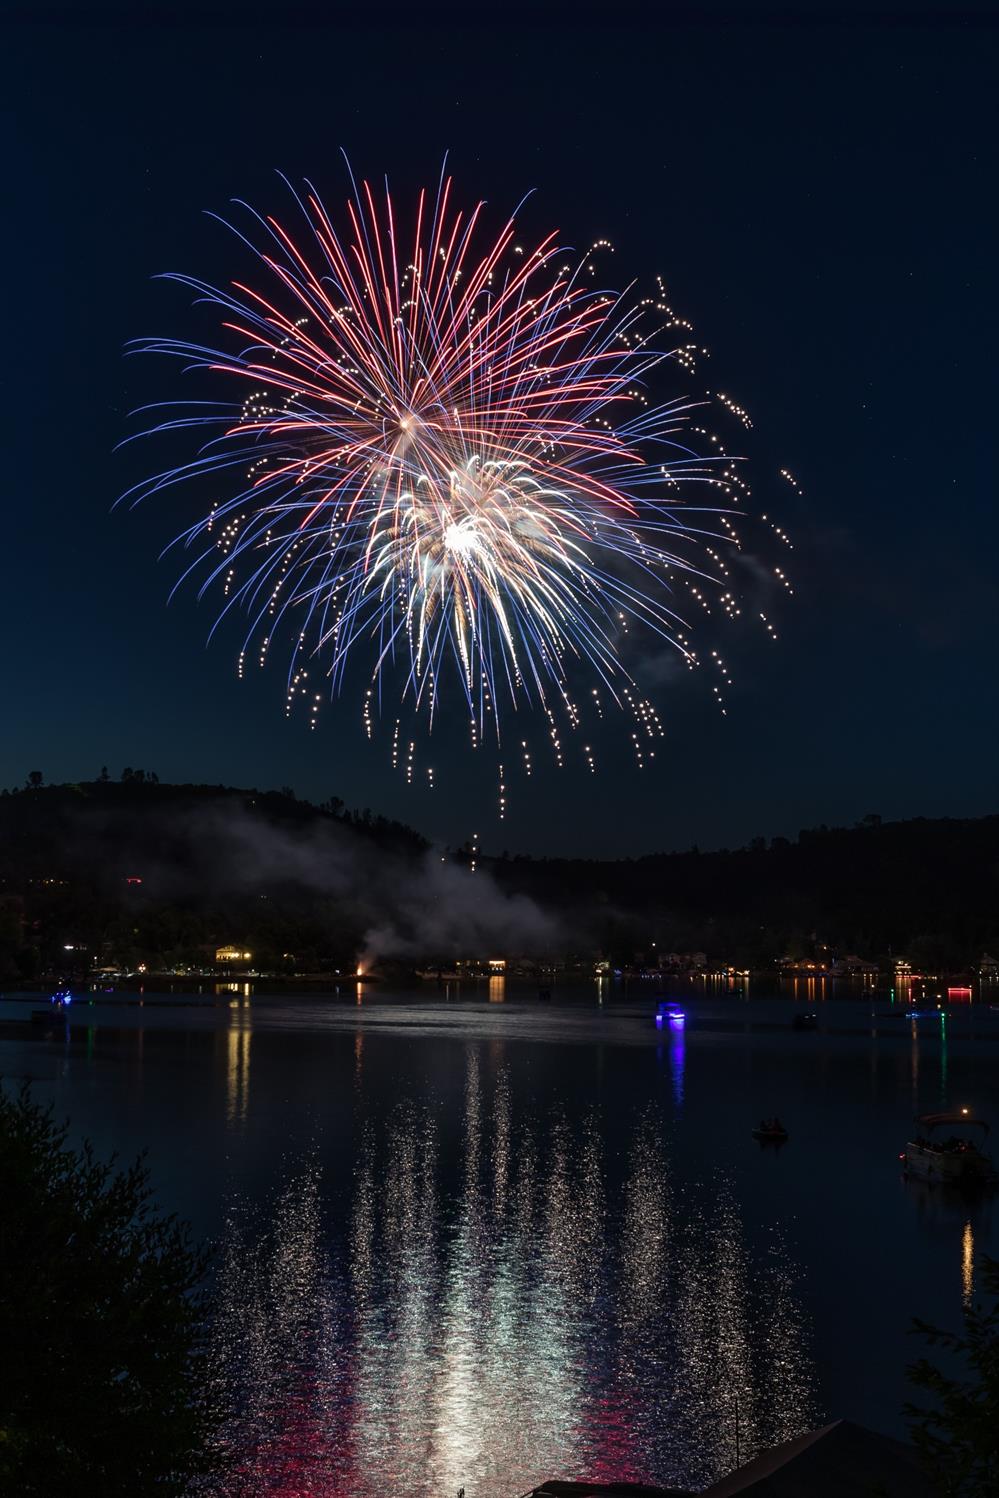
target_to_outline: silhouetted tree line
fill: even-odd
[[[605,912],[603,929],[614,933],[604,946],[624,953],[633,949],[701,950],[741,966],[761,966],[783,955],[806,957],[831,949],[872,959],[903,955],[921,967],[956,972],[999,945],[999,816],[970,819],[918,819],[889,823],[872,813],[852,828],[819,827],[800,831],[796,840],[758,838],[738,850],[676,852],[615,861],[510,858],[478,860],[506,887],[569,907],[587,901]]]
[[[317,807],[285,792],[160,783],[153,772],[129,768],[115,781],[103,770],[95,781],[50,786],[34,771],[23,789],[0,793],[0,982],[88,964],[94,955],[132,966],[140,960],[166,967],[193,961],[229,941],[251,950],[261,967],[302,971],[351,963],[381,895],[380,872],[390,861],[397,880],[411,862],[415,880],[429,844],[411,828],[332,797]],[[784,955],[809,956],[825,950],[877,958],[904,955],[921,968],[962,971],[988,949],[999,956],[999,817],[884,822],[873,814],[854,827],[803,829],[795,840],[758,838],[740,850],[670,852],[620,861],[478,856],[478,866],[509,892],[523,893],[558,913],[581,951],[597,950],[617,961],[649,960],[664,952],[705,951],[712,959],[760,969]],[[327,856],[357,876],[338,880],[335,899],[323,870]],[[472,850],[458,849],[450,857],[467,862]]]
[[[278,971],[313,971],[353,963],[370,920],[371,892],[362,887],[333,899],[322,863],[327,848],[345,865],[364,860],[369,884],[380,854],[416,859],[429,845],[412,829],[366,810],[351,810],[336,796],[316,807],[284,792],[234,789],[222,786],[161,784],[154,773],[128,768],[117,782],[103,772],[94,781],[46,786],[39,771],[23,788],[0,793],[0,984],[56,972],[81,976],[98,960],[134,968],[140,961],[163,969],[213,958],[215,947],[232,942],[253,952],[255,964]]]

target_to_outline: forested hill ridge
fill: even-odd
[[[485,862],[503,882],[528,895],[549,899],[554,891],[566,903],[594,898],[619,912],[669,912],[662,936],[677,950],[697,950],[741,966],[762,966],[782,955],[809,956],[824,948],[869,958],[906,955],[918,968],[956,972],[970,968],[986,950],[999,956],[999,815],[976,818],[919,818],[889,823],[874,815],[849,828],[822,826],[800,831],[795,840],[755,838],[749,846],[734,850],[672,852],[616,861],[505,859]]]
[[[83,875],[104,884],[151,863],[196,871],[203,878],[227,886],[231,875],[205,831],[212,824],[237,821],[258,827],[262,835],[275,829],[293,837],[330,825],[354,834],[377,847],[417,854],[427,849],[430,843],[409,827],[364,810],[352,811],[335,797],[318,805],[298,800],[291,789],[264,791],[215,785],[162,783],[154,772],[128,768],[117,781],[104,774],[94,781],[46,785],[36,770],[24,788],[0,791],[0,878],[62,878]]]
[[[999,952],[999,817],[884,822],[872,816],[852,828],[818,828],[736,850],[670,852],[617,861],[478,856],[476,876],[466,873],[470,849],[433,849],[415,830],[365,811],[350,811],[336,797],[317,807],[284,790],[267,792],[219,786],[161,784],[153,774],[129,770],[120,778],[47,786],[36,773],[25,787],[0,793],[0,979],[48,967],[68,935],[91,951],[113,951],[114,961],[182,962],[215,942],[238,941],[276,962],[293,950],[297,965],[352,960],[383,915],[407,934],[394,942],[416,960],[476,955],[470,931],[515,950],[520,917],[535,946],[549,938],[564,951],[598,952],[623,963],[657,951],[704,951],[714,961],[762,968],[784,955],[808,955],[820,945],[866,957],[905,955],[918,966],[955,972],[972,966],[984,951]],[[434,919],[435,906],[447,901],[457,910],[446,925]]]
[[[45,786],[36,771],[24,789],[0,792],[0,984],[61,972],[82,976],[88,967],[159,971],[211,965],[217,947],[233,943],[252,952],[260,971],[319,972],[354,965],[380,903],[422,877],[430,845],[413,830],[365,810],[352,812],[335,798],[319,807],[299,800],[289,790],[264,792],[220,786],[163,784],[149,772],[128,769],[120,779]]]

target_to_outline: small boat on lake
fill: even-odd
[[[954,1130],[978,1129],[986,1136],[991,1128],[985,1120],[974,1118],[966,1107],[955,1111],[923,1114],[914,1119],[920,1131],[906,1145],[900,1157],[904,1163],[905,1173],[933,1183],[968,1188],[979,1188],[996,1184],[997,1176],[992,1160],[975,1139]],[[944,1129],[952,1131],[946,1136],[936,1131]]]
[[[50,1024],[67,1016],[69,1007],[72,1002],[72,992],[67,989],[59,989],[51,997],[47,1008],[31,1010],[30,1018],[32,1023],[43,1023]]]
[[[792,1029],[796,1031],[815,1031],[818,1027],[818,1015],[812,1011],[807,1011],[794,1014],[792,1021]]]
[[[761,1143],[769,1143],[778,1144],[786,1142],[789,1136],[788,1132],[777,1117],[766,1120],[761,1120],[760,1124],[752,1130],[752,1137]]]

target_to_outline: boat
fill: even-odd
[[[416,977],[421,980],[442,982],[449,981],[460,981],[462,974],[455,970],[435,969],[418,970],[416,972]]]
[[[781,1124],[769,1123],[760,1125],[752,1130],[752,1137],[762,1143],[785,1143],[789,1137],[788,1132]]]
[[[59,989],[51,997],[47,1008],[31,1010],[30,1018],[32,1023],[43,1023],[50,1024],[59,1019],[65,1018],[72,1001],[72,992],[67,989]]]
[[[995,1184],[997,1180],[996,1170],[990,1157],[975,1139],[953,1132],[943,1137],[937,1130],[979,1129],[988,1134],[991,1126],[984,1120],[975,1118],[967,1107],[954,1111],[930,1113],[917,1116],[915,1120],[919,1131],[906,1145],[900,1157],[904,1164],[905,1173],[933,1183],[971,1188]]]
[[[796,1031],[811,1031],[817,1029],[818,1025],[818,1015],[811,1011],[805,1011],[794,1015],[792,1019],[792,1028]]]
[[[880,1019],[895,1019],[909,1021],[930,1018],[939,1020],[944,1012],[940,1005],[933,1009],[902,1008],[888,1011],[877,1011],[876,1017]]]
[[[671,1030],[681,1030],[685,1027],[686,1014],[675,1002],[663,999],[657,1002],[655,1022],[657,1028],[662,1029],[667,1022]]]

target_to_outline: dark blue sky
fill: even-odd
[[[60,780],[141,764],[165,778],[292,786],[301,794],[373,807],[450,842],[478,831],[487,848],[596,854],[726,844],[864,816],[967,815],[999,810],[999,723],[993,662],[999,599],[995,373],[999,44],[993,10],[850,12],[714,10],[653,22],[635,10],[553,9],[545,26],[498,6],[478,25],[429,6],[417,25],[372,8],[377,23],[310,24],[305,9],[280,24],[205,9],[190,23],[160,6],[145,23],[118,23],[112,7],[40,8],[7,29],[5,206],[7,402],[2,608],[6,614],[0,783],[20,783],[31,767]],[[782,612],[780,645],[745,639],[726,719],[713,710],[708,683],[683,680],[654,692],[668,732],[655,767],[640,774],[610,735],[600,744],[601,774],[547,771],[539,732],[531,782],[509,768],[510,813],[498,826],[490,765],[434,743],[438,790],[408,786],[361,736],[354,704],[324,709],[317,732],[284,717],[280,670],[238,684],[228,643],[204,648],[211,613],[187,592],[166,608],[174,568],[156,555],[178,526],[170,504],[111,514],[114,496],[142,470],[113,451],[132,405],[169,390],[170,371],[122,360],[123,343],[145,333],[191,334],[185,295],[150,276],[165,269],[224,276],[227,246],[204,213],[239,195],[268,210],[287,203],[273,169],[312,177],[332,203],[344,197],[341,144],[361,172],[388,173],[399,191],[432,177],[446,148],[462,195],[509,207],[534,187],[540,217],[580,244],[602,233],[614,240],[620,280],[664,273],[672,300],[712,351],[711,381],[749,406],[775,457],[799,475],[805,497],[783,496],[781,518],[795,538],[796,600]]]

